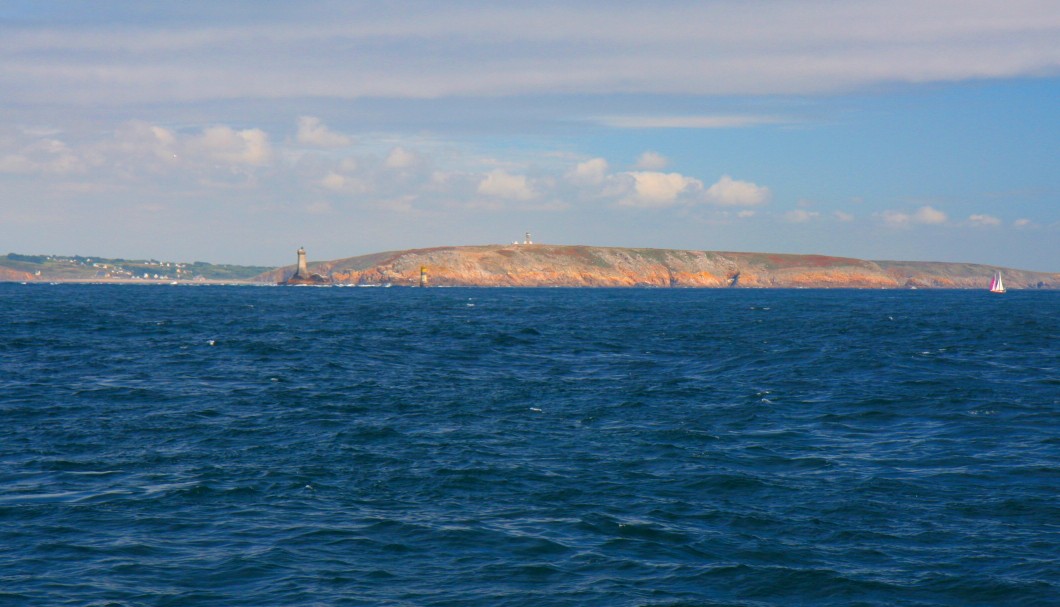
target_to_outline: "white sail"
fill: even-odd
[[[998,272],[992,279],[990,285],[990,292],[997,293],[1005,293],[1005,288],[1003,284],[1000,272]]]

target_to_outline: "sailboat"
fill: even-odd
[[[992,279],[990,283],[990,292],[995,293],[1005,293],[1006,290],[1003,284],[1000,272],[997,272]]]

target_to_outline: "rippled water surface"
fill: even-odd
[[[1060,605],[1060,293],[885,291],[397,289],[19,285],[0,285],[0,605],[334,605],[443,606],[574,605]]]

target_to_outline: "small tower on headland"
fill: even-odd
[[[292,278],[297,278],[308,279],[310,275],[308,271],[306,253],[304,247],[300,247],[297,252],[298,261],[297,264],[297,268]]]
[[[294,274],[288,279],[278,284],[281,285],[327,285],[332,282],[329,278],[318,273],[310,273],[307,266],[307,259],[304,247],[300,247],[297,252],[297,265]]]
[[[529,245],[533,244],[531,238],[531,234],[528,230],[525,234],[525,238],[524,243],[525,245]]]
[[[428,281],[427,266],[420,266],[420,272],[419,287],[424,288],[428,286]]]

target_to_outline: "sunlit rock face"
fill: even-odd
[[[6,268],[0,268],[0,281],[10,281],[23,282],[35,280],[37,278],[32,274],[27,272]]]
[[[298,284],[379,285],[412,286],[419,285],[421,268],[426,268],[430,286],[559,287],[767,288],[985,288],[997,267],[972,264],[873,261],[816,255],[798,255],[526,244],[430,248],[380,253],[312,264],[310,278],[293,277],[294,267],[282,268],[258,277],[259,282]],[[1060,275],[1000,268],[1010,288],[1060,288]]]

